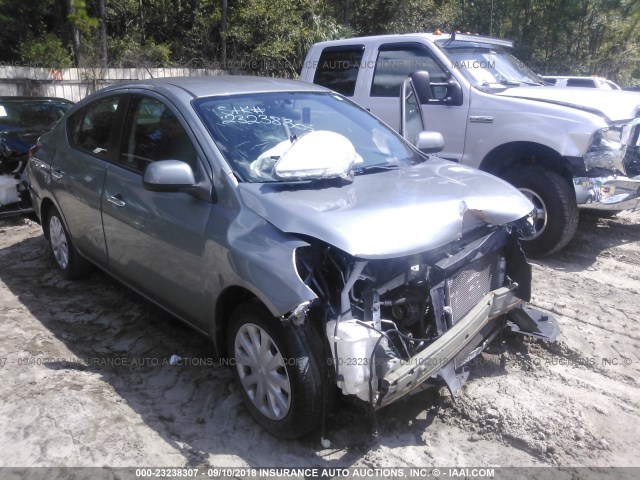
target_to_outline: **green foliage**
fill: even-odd
[[[21,60],[26,64],[48,68],[63,68],[73,66],[72,57],[70,49],[62,44],[60,38],[50,32],[42,39],[35,39],[27,41],[21,46],[20,51]]]
[[[385,33],[408,33],[432,31],[438,28],[454,31],[459,23],[462,11],[460,1],[450,1],[444,2],[436,0],[407,0],[400,2],[385,0],[356,0],[353,5],[350,21],[357,31],[366,35]]]
[[[439,28],[445,31],[470,31],[515,40],[515,54],[536,71],[549,74],[598,74],[626,84],[639,83],[640,61],[640,2],[636,0],[402,0],[228,0],[227,65],[232,68],[261,74],[295,76],[310,45],[316,41],[360,35],[430,31]],[[194,67],[218,67],[222,56],[222,0],[107,0],[105,4],[109,57],[111,66],[139,66],[176,65]],[[72,40],[78,37],[83,61],[88,66],[99,66],[98,0],[42,0],[38,3],[19,0],[0,0],[0,61],[32,61],[41,56],[63,65],[68,61]]]
[[[74,24],[82,32],[88,32],[92,29],[98,27],[99,21],[95,18],[90,16],[87,11],[86,0],[72,0],[71,4],[73,11],[68,16],[68,20]]]
[[[232,64],[242,70],[249,70],[265,74],[295,76],[308,49],[315,42],[349,35],[351,31],[346,27],[340,25],[336,19],[332,17],[326,3],[318,0],[239,0],[230,15],[228,37],[236,61]]]
[[[109,56],[115,60],[110,63],[112,67],[128,68],[143,67],[167,67],[171,66],[171,49],[169,45],[163,44],[156,44],[152,39],[142,42],[139,33],[135,31],[124,36],[110,39],[109,44]]]

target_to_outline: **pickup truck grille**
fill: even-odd
[[[453,325],[467,314],[482,298],[486,294],[497,287],[498,257],[497,253],[483,257],[473,262],[460,271],[447,281],[447,294],[451,311],[451,323]]]

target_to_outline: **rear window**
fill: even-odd
[[[47,130],[53,128],[66,112],[73,104],[69,102],[54,100],[33,100],[26,99],[18,100],[0,101],[0,129],[4,130],[21,129],[30,129]]]
[[[314,83],[331,89],[345,96],[353,96],[355,89],[357,77],[364,51],[364,45],[341,47],[333,47],[325,48],[322,53],[319,60],[314,78]]]
[[[89,152],[102,157],[108,157],[111,153],[111,147],[112,133],[113,129],[116,125],[116,113],[120,98],[119,96],[101,99],[96,101],[75,113],[69,118],[67,126],[70,144],[75,148]]]

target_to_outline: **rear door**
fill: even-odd
[[[115,159],[118,132],[124,108],[124,94],[119,94],[99,99],[76,112],[67,120],[66,129],[68,142],[60,142],[52,164],[52,191],[77,249],[97,263],[106,264],[106,247],[102,228],[101,209],[101,198],[107,164]]]
[[[321,53],[318,61],[315,65],[315,70],[312,82],[330,89],[352,99],[357,102],[357,88],[359,77],[362,77],[361,70],[365,46],[361,44],[354,45],[348,45],[328,47],[324,48]]]
[[[147,191],[143,188],[142,177],[145,167],[152,162],[162,160],[183,160],[193,168],[197,180],[211,187],[211,180],[201,161],[202,153],[187,124],[174,106],[162,97],[150,95],[132,95],[129,105],[118,162],[107,169],[102,200],[104,232],[108,250],[108,263],[111,270],[133,287],[172,310],[177,315],[195,324],[203,317],[204,305],[203,268],[204,244],[204,233],[212,205],[210,197],[204,200],[182,192],[172,193]]]

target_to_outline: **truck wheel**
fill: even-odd
[[[48,230],[49,241],[53,257],[63,277],[68,280],[79,278],[91,271],[92,265],[80,255],[75,248],[58,211],[52,207],[48,213],[46,223]]]
[[[503,178],[519,189],[535,206],[535,216],[534,220],[537,232],[533,237],[521,240],[522,247],[526,254],[532,257],[542,257],[558,251],[566,245],[573,237],[577,228],[579,214],[572,186],[559,174],[551,170],[540,167],[517,167],[507,171]]]
[[[232,365],[232,369],[246,407],[255,420],[274,436],[282,438],[297,438],[318,427],[321,421],[324,390],[328,391],[332,386],[322,384],[324,378],[321,359],[315,346],[321,345],[321,340],[310,337],[309,325],[284,325],[263,307],[255,304],[245,304],[237,308],[231,316],[227,338],[228,355]]]

